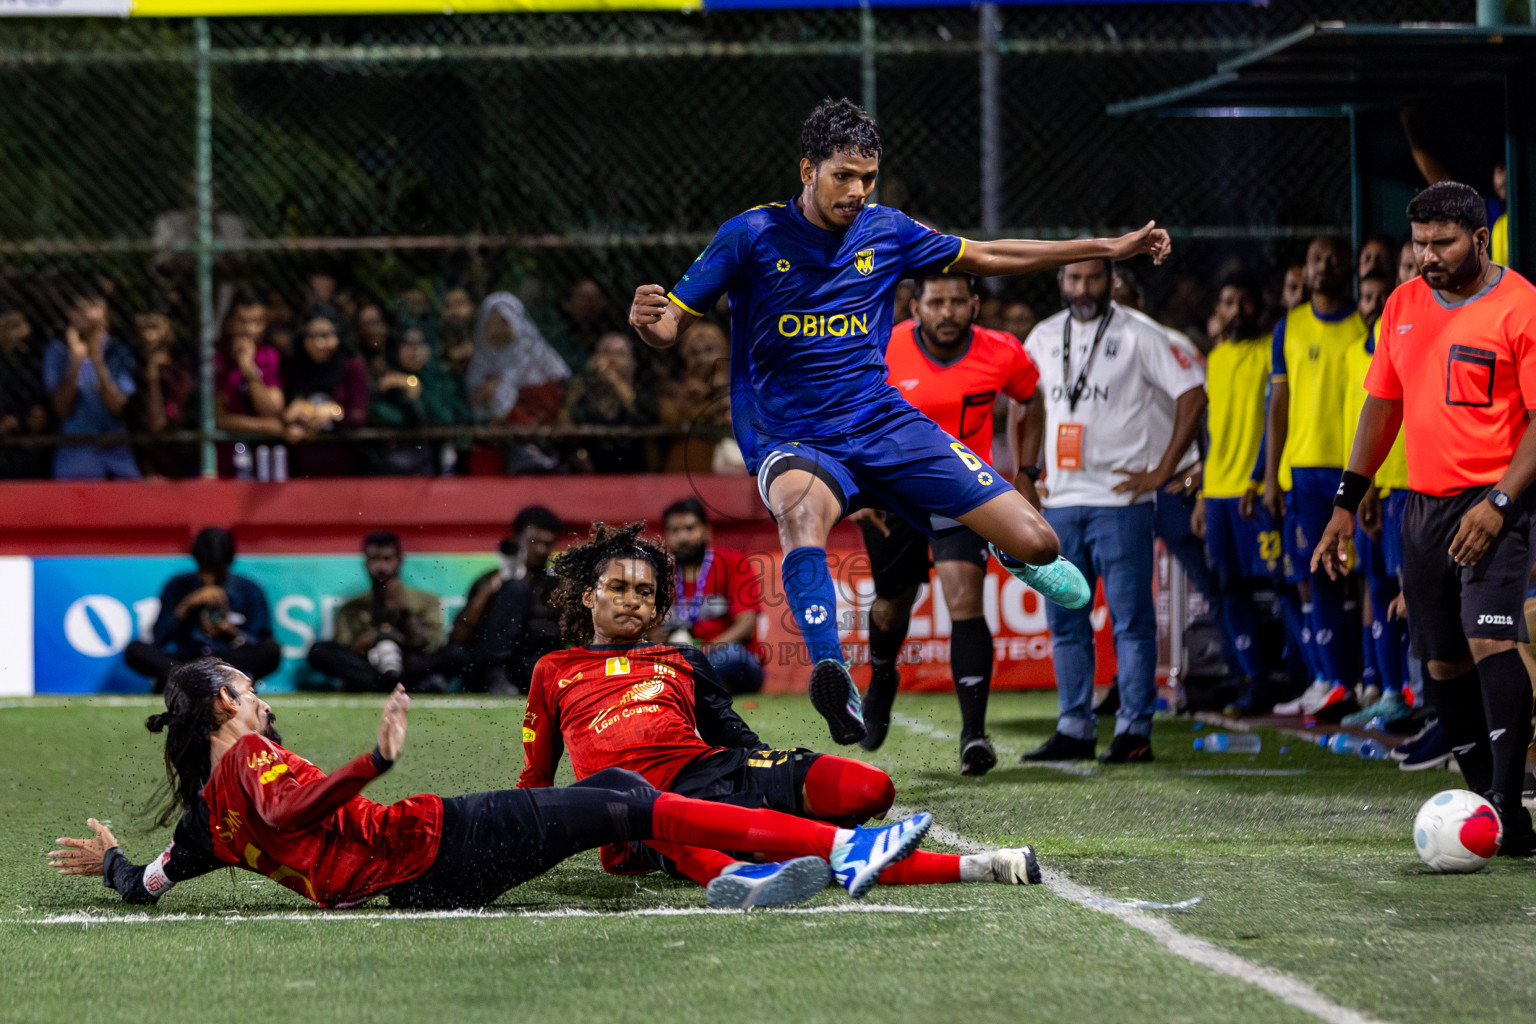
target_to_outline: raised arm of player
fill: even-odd
[[[1171,252],[1171,241],[1166,230],[1156,228],[1155,221],[1149,221],[1143,228],[1119,237],[1054,241],[1007,239],[977,242],[968,240],[953,267],[960,272],[980,276],[1010,276],[1051,269],[1080,261],[1101,258],[1119,261],[1146,254],[1160,265]]]
[[[1363,406],[1346,472],[1373,479],[1396,439],[1403,420],[1403,400],[1368,395]],[[1315,549],[1311,567],[1314,572],[1320,565],[1333,580],[1347,573],[1349,549],[1355,530],[1355,514],[1345,508],[1335,507],[1329,523]]]
[[[197,808],[189,811],[179,820],[171,842],[160,855],[146,865],[137,865],[129,861],[109,828],[92,817],[86,822],[94,834],[90,839],[62,837],[56,841],[62,848],[48,852],[49,864],[61,875],[100,876],[107,887],[119,893],[125,902],[132,904],[152,904],[177,883],[201,876],[226,865],[213,853],[209,835],[206,806],[200,802]]]
[[[698,317],[680,306],[668,296],[666,289],[656,284],[648,284],[637,287],[629,315],[629,322],[643,341],[654,348],[666,348],[676,343]]]

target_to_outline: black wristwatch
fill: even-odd
[[[1041,468],[1037,465],[1030,465],[1019,468],[1019,472],[1021,473],[1032,481],[1037,483],[1041,475]]]
[[[1488,502],[1507,519],[1512,507],[1512,500],[1508,494],[1498,489],[1492,489],[1487,496]]]

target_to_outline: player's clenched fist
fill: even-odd
[[[665,290],[662,286],[654,284],[640,285],[636,290],[629,316],[629,322],[636,327],[652,325],[659,322],[666,310],[669,301]]]

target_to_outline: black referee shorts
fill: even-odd
[[[1526,642],[1528,638],[1522,611],[1533,562],[1531,535],[1536,488],[1529,488],[1512,506],[1504,528],[1484,557],[1472,567],[1459,567],[1448,554],[1464,514],[1487,496],[1492,487],[1478,487],[1441,497],[1410,491],[1406,500],[1403,521],[1403,585],[1412,650],[1416,657],[1427,660],[1458,661],[1470,656],[1469,638]]]
[[[891,600],[928,581],[930,572],[936,561],[962,561],[985,568],[989,557],[988,545],[978,534],[963,526],[947,531],[941,537],[932,538],[895,513],[887,512],[885,521],[890,537],[871,525],[862,528],[866,549],[869,555],[876,597]]]

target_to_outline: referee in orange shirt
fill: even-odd
[[[1312,560],[1335,578],[1343,576],[1357,508],[1401,428],[1405,430],[1409,488],[1403,526],[1403,581],[1412,649],[1427,664],[1426,695],[1440,716],[1469,788],[1486,795],[1503,819],[1503,855],[1526,856],[1536,852],[1536,833],[1521,800],[1524,763],[1531,736],[1532,682],[1516,647],[1524,632],[1523,599],[1533,563],[1532,530],[1536,499],[1536,432],[1527,430],[1536,401],[1536,289],[1524,277],[1491,261],[1485,202],[1473,188],[1454,182],[1439,182],[1417,195],[1406,208],[1422,276],[1394,290],[1378,324],[1376,351],[1365,381],[1367,396],[1333,516]]]

